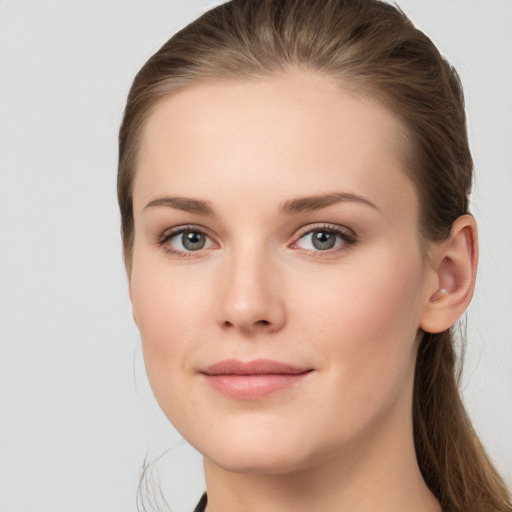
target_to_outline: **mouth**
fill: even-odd
[[[231,359],[216,363],[200,371],[209,385],[217,392],[234,399],[247,400],[261,398],[278,392],[287,390],[296,386],[314,370],[271,360],[256,360],[247,362]]]

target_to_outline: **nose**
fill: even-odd
[[[286,319],[283,290],[280,282],[276,265],[272,263],[271,259],[260,252],[249,251],[243,253],[233,254],[227,260],[219,276],[218,315],[218,321],[222,328],[235,330],[247,335],[259,333],[270,333],[279,331],[284,326]]]

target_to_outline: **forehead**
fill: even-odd
[[[347,192],[381,195],[406,188],[409,195],[414,192],[406,175],[403,127],[397,118],[380,103],[342,88],[331,79],[313,73],[297,72],[259,79],[206,82],[191,86],[169,96],[156,107],[146,122],[141,136],[141,149],[135,184],[134,203],[158,194],[178,193],[194,197],[216,193],[213,187],[222,185],[224,189],[236,189],[238,193],[253,195],[259,191],[268,196],[268,190],[298,195],[325,192],[341,188]],[[392,195],[381,200],[396,201],[396,194]]]

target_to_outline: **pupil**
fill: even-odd
[[[335,244],[336,240],[336,235],[332,233],[326,232],[318,231],[313,233],[313,237],[312,241],[313,245],[316,249],[324,250],[333,248]]]
[[[184,247],[188,250],[198,250],[203,248],[205,244],[205,238],[204,234],[196,232],[190,232],[192,231],[183,233],[182,242]]]

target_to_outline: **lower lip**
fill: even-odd
[[[237,399],[255,399],[260,398],[282,391],[289,389],[295,386],[307,376],[311,372],[305,372],[298,374],[268,374],[246,375],[235,375],[231,374],[221,375],[209,375],[203,374],[210,386],[215,390],[229,397]]]

